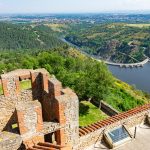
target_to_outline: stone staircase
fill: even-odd
[[[32,146],[34,147],[32,147],[27,150],[60,150],[65,147],[60,145],[55,145],[51,143],[45,142],[43,143],[37,143],[39,144]]]

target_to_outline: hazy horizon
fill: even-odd
[[[83,13],[131,13],[150,13],[150,0],[91,0],[93,1],[87,0],[39,0],[12,0],[0,0],[0,14],[48,14],[60,14]]]
[[[150,14],[150,10],[146,11],[141,10],[135,11],[130,10],[126,11],[111,11],[95,12],[54,12],[56,13],[48,12],[22,12],[16,13],[18,12],[14,13],[16,12],[12,13],[1,13],[0,11],[0,15],[81,15],[79,14],[83,15],[87,15],[90,14],[88,15],[101,14],[115,14],[113,15],[118,14],[118,15],[121,14],[119,15],[128,14]]]

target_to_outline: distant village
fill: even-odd
[[[140,15],[124,13],[120,14],[114,13],[105,13],[101,14],[60,14],[39,14],[32,14],[16,15],[18,14],[10,15],[0,15],[0,21],[12,22],[19,23],[38,23],[42,22],[57,23],[63,24],[66,23],[75,23],[88,22],[93,24],[94,23],[98,23],[115,22],[121,22],[138,23],[145,23],[150,22],[150,15],[146,14],[145,15],[143,14]]]

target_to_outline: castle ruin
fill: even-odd
[[[146,105],[135,108],[126,112],[120,113],[107,119],[93,124],[86,127],[79,128],[79,101],[77,96],[72,90],[68,88],[64,89],[61,83],[55,77],[51,77],[48,72],[44,69],[31,70],[25,69],[22,69],[14,71],[1,75],[0,83],[2,86],[3,91],[3,95],[0,95],[0,150],[26,150],[24,149],[33,150],[85,150],[89,147],[97,142],[103,140],[105,132],[119,126],[133,127],[141,123],[146,122],[149,114],[150,104],[146,104]],[[21,80],[31,80],[31,89],[22,90],[20,84]]]

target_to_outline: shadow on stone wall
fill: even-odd
[[[3,129],[3,131],[7,131],[12,133],[16,133],[19,134],[19,129],[18,125],[17,114],[16,109],[10,118],[6,125]]]

